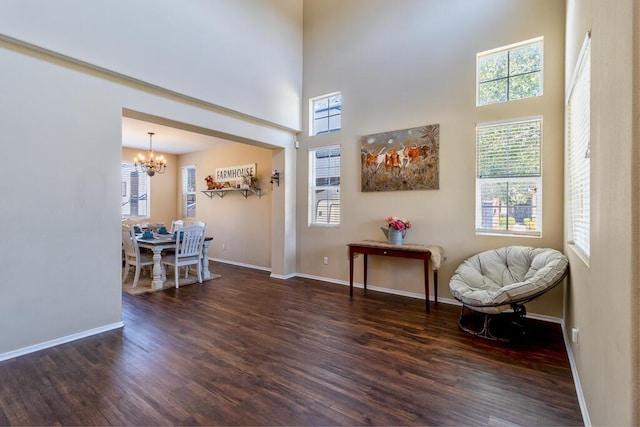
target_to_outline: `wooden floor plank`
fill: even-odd
[[[137,296],[123,294],[123,328],[0,363],[0,425],[583,425],[560,326],[528,319],[528,340],[517,344],[494,343],[468,335],[457,328],[458,307],[441,303],[424,313],[424,301],[358,289],[351,300],[346,287],[302,278],[285,280],[271,279],[266,272],[217,263],[210,268],[223,277],[204,283]]]

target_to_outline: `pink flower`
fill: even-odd
[[[394,216],[388,216],[385,220],[385,221],[390,229],[403,230],[407,229],[411,227],[411,225],[410,221],[404,218],[402,218]]]

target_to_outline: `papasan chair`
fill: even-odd
[[[525,337],[524,321],[526,310],[524,304],[538,297],[563,281],[568,272],[568,260],[561,252],[550,248],[538,248],[522,246],[510,246],[482,252],[467,259],[458,267],[449,283],[450,290],[454,298],[462,303],[462,307],[458,323],[461,329],[474,335],[491,340],[508,341]]]

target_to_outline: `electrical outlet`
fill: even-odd
[[[571,340],[572,342],[577,344],[578,343],[579,335],[579,328],[572,328],[571,333]]]
[[[226,250],[226,243],[222,243],[222,250]]]
[[[328,265],[329,261],[328,257],[326,256],[324,257],[323,258],[323,263],[324,265]]]

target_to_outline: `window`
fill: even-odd
[[[195,218],[196,214],[196,170],[195,166],[187,166],[182,168],[182,185],[183,201],[182,205],[183,217],[188,218]]]
[[[543,43],[542,37],[520,43],[477,54],[477,106],[485,105],[532,97],[541,96],[543,91],[542,73]]]
[[[149,196],[150,182],[149,177],[146,173],[137,171],[133,163],[127,163],[123,162],[121,165],[122,208],[121,212],[122,218],[149,218]]]
[[[480,234],[505,234],[541,236],[541,221],[540,214],[542,210],[541,154],[542,138],[542,117],[523,120],[489,124],[482,124],[477,126],[477,168],[476,191],[476,232]]]
[[[310,126],[310,136],[339,131],[341,128],[341,121],[342,99],[341,93],[338,92],[320,97],[314,98],[310,100],[311,121]]]
[[[340,225],[340,145],[320,148],[309,150],[309,225]]]
[[[569,243],[575,245],[576,249],[589,259],[590,253],[590,37],[588,33],[582,48],[571,83],[567,101],[568,176],[569,208]]]

